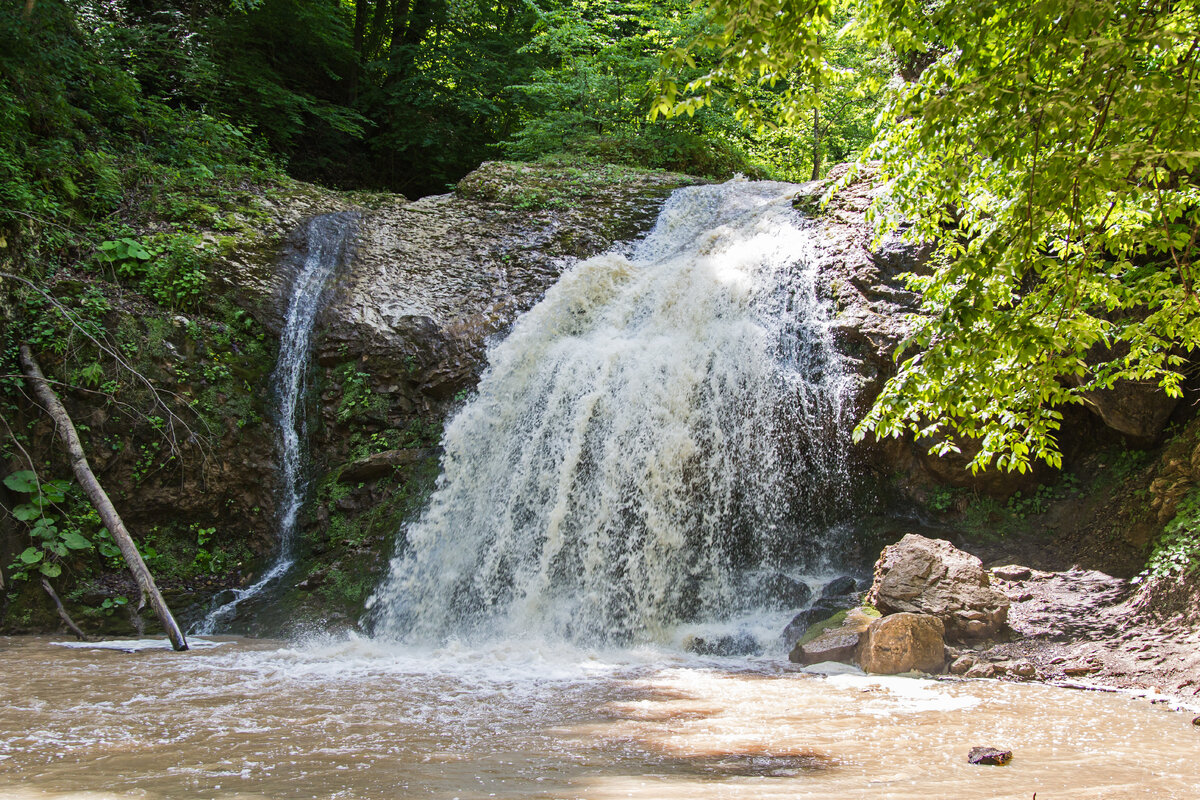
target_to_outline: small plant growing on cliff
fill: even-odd
[[[370,385],[370,374],[362,371],[350,363],[337,367],[337,373],[342,385],[342,396],[337,408],[336,417],[339,422],[346,422],[354,417],[383,412],[387,404],[383,397],[374,394]]]
[[[1193,489],[1178,505],[1175,517],[1166,526],[1162,534],[1153,546],[1145,569],[1134,581],[1141,581],[1153,578],[1172,578],[1193,574],[1200,570],[1200,489]]]

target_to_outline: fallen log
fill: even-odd
[[[188,650],[187,642],[160,593],[133,540],[108,496],[90,468],[76,430],[65,408],[45,378],[28,343],[21,343],[19,353],[22,370],[35,394],[56,425],[57,431],[67,451],[75,476],[119,548],[144,597],[148,599],[173,648],[178,651]]]

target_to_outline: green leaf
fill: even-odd
[[[49,578],[54,578],[60,576],[62,572],[61,567],[57,564],[50,562],[45,562],[40,565],[39,570],[43,575]]]
[[[92,549],[92,544],[88,539],[79,533],[74,531],[65,532],[61,537],[61,541],[70,549],[79,550]]]
[[[5,477],[3,482],[6,487],[14,491],[27,494],[36,491],[38,484],[35,472],[27,470],[12,473]]]
[[[44,556],[44,552],[42,549],[34,547],[29,547],[19,555],[20,561],[26,564],[33,564],[42,560]]]
[[[19,521],[27,522],[38,519],[42,516],[41,508],[31,503],[27,503],[16,506],[13,510],[13,514]]]

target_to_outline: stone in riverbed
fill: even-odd
[[[947,541],[930,539],[916,534],[908,534],[896,544],[885,547],[875,566],[875,579],[866,601],[885,614],[903,612],[934,615],[945,624],[945,638],[952,641],[988,638],[996,635],[1006,623],[1010,602],[1006,596],[992,587],[979,559],[956,548]]]
[[[1008,663],[1006,673],[1010,675],[1022,678],[1032,679],[1038,677],[1038,671],[1035,665],[1029,659],[1016,659]]]
[[[969,752],[967,760],[970,764],[985,765],[993,765],[1002,766],[1008,764],[1012,758],[1012,751],[980,746],[981,747],[973,747]]]
[[[797,641],[802,638],[813,624],[826,620],[857,605],[857,601],[851,597],[842,597],[838,598],[822,598],[815,601],[811,607],[798,613],[784,629],[783,636],[786,648],[790,651]]]
[[[807,665],[828,661],[835,661],[849,664],[853,663],[860,639],[865,631],[877,618],[860,608],[850,609],[840,620],[835,614],[829,627],[815,633],[810,630],[791,650],[789,658],[792,662]]]
[[[995,664],[983,662],[985,663],[977,663],[973,665],[964,673],[964,677],[986,679],[995,678],[998,671]]]
[[[945,664],[944,626],[941,620],[935,616],[909,613],[898,613],[881,618],[872,623],[861,638],[856,655],[857,664],[866,672],[878,674],[898,674],[915,670],[933,673],[940,672]]]
[[[997,578],[1006,581],[1017,582],[1025,580],[1032,576],[1032,570],[1028,567],[1017,565],[1006,565],[993,568],[989,571]]]

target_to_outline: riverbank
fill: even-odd
[[[1200,712],[1200,629],[1183,614],[1156,617],[1149,597],[1151,590],[1094,570],[1074,569],[1054,573],[1014,565],[991,570],[994,585],[1009,597],[1010,640],[954,649],[950,673],[969,677],[1038,682],[1090,689],[1134,690],[1160,702],[1162,698]]]

